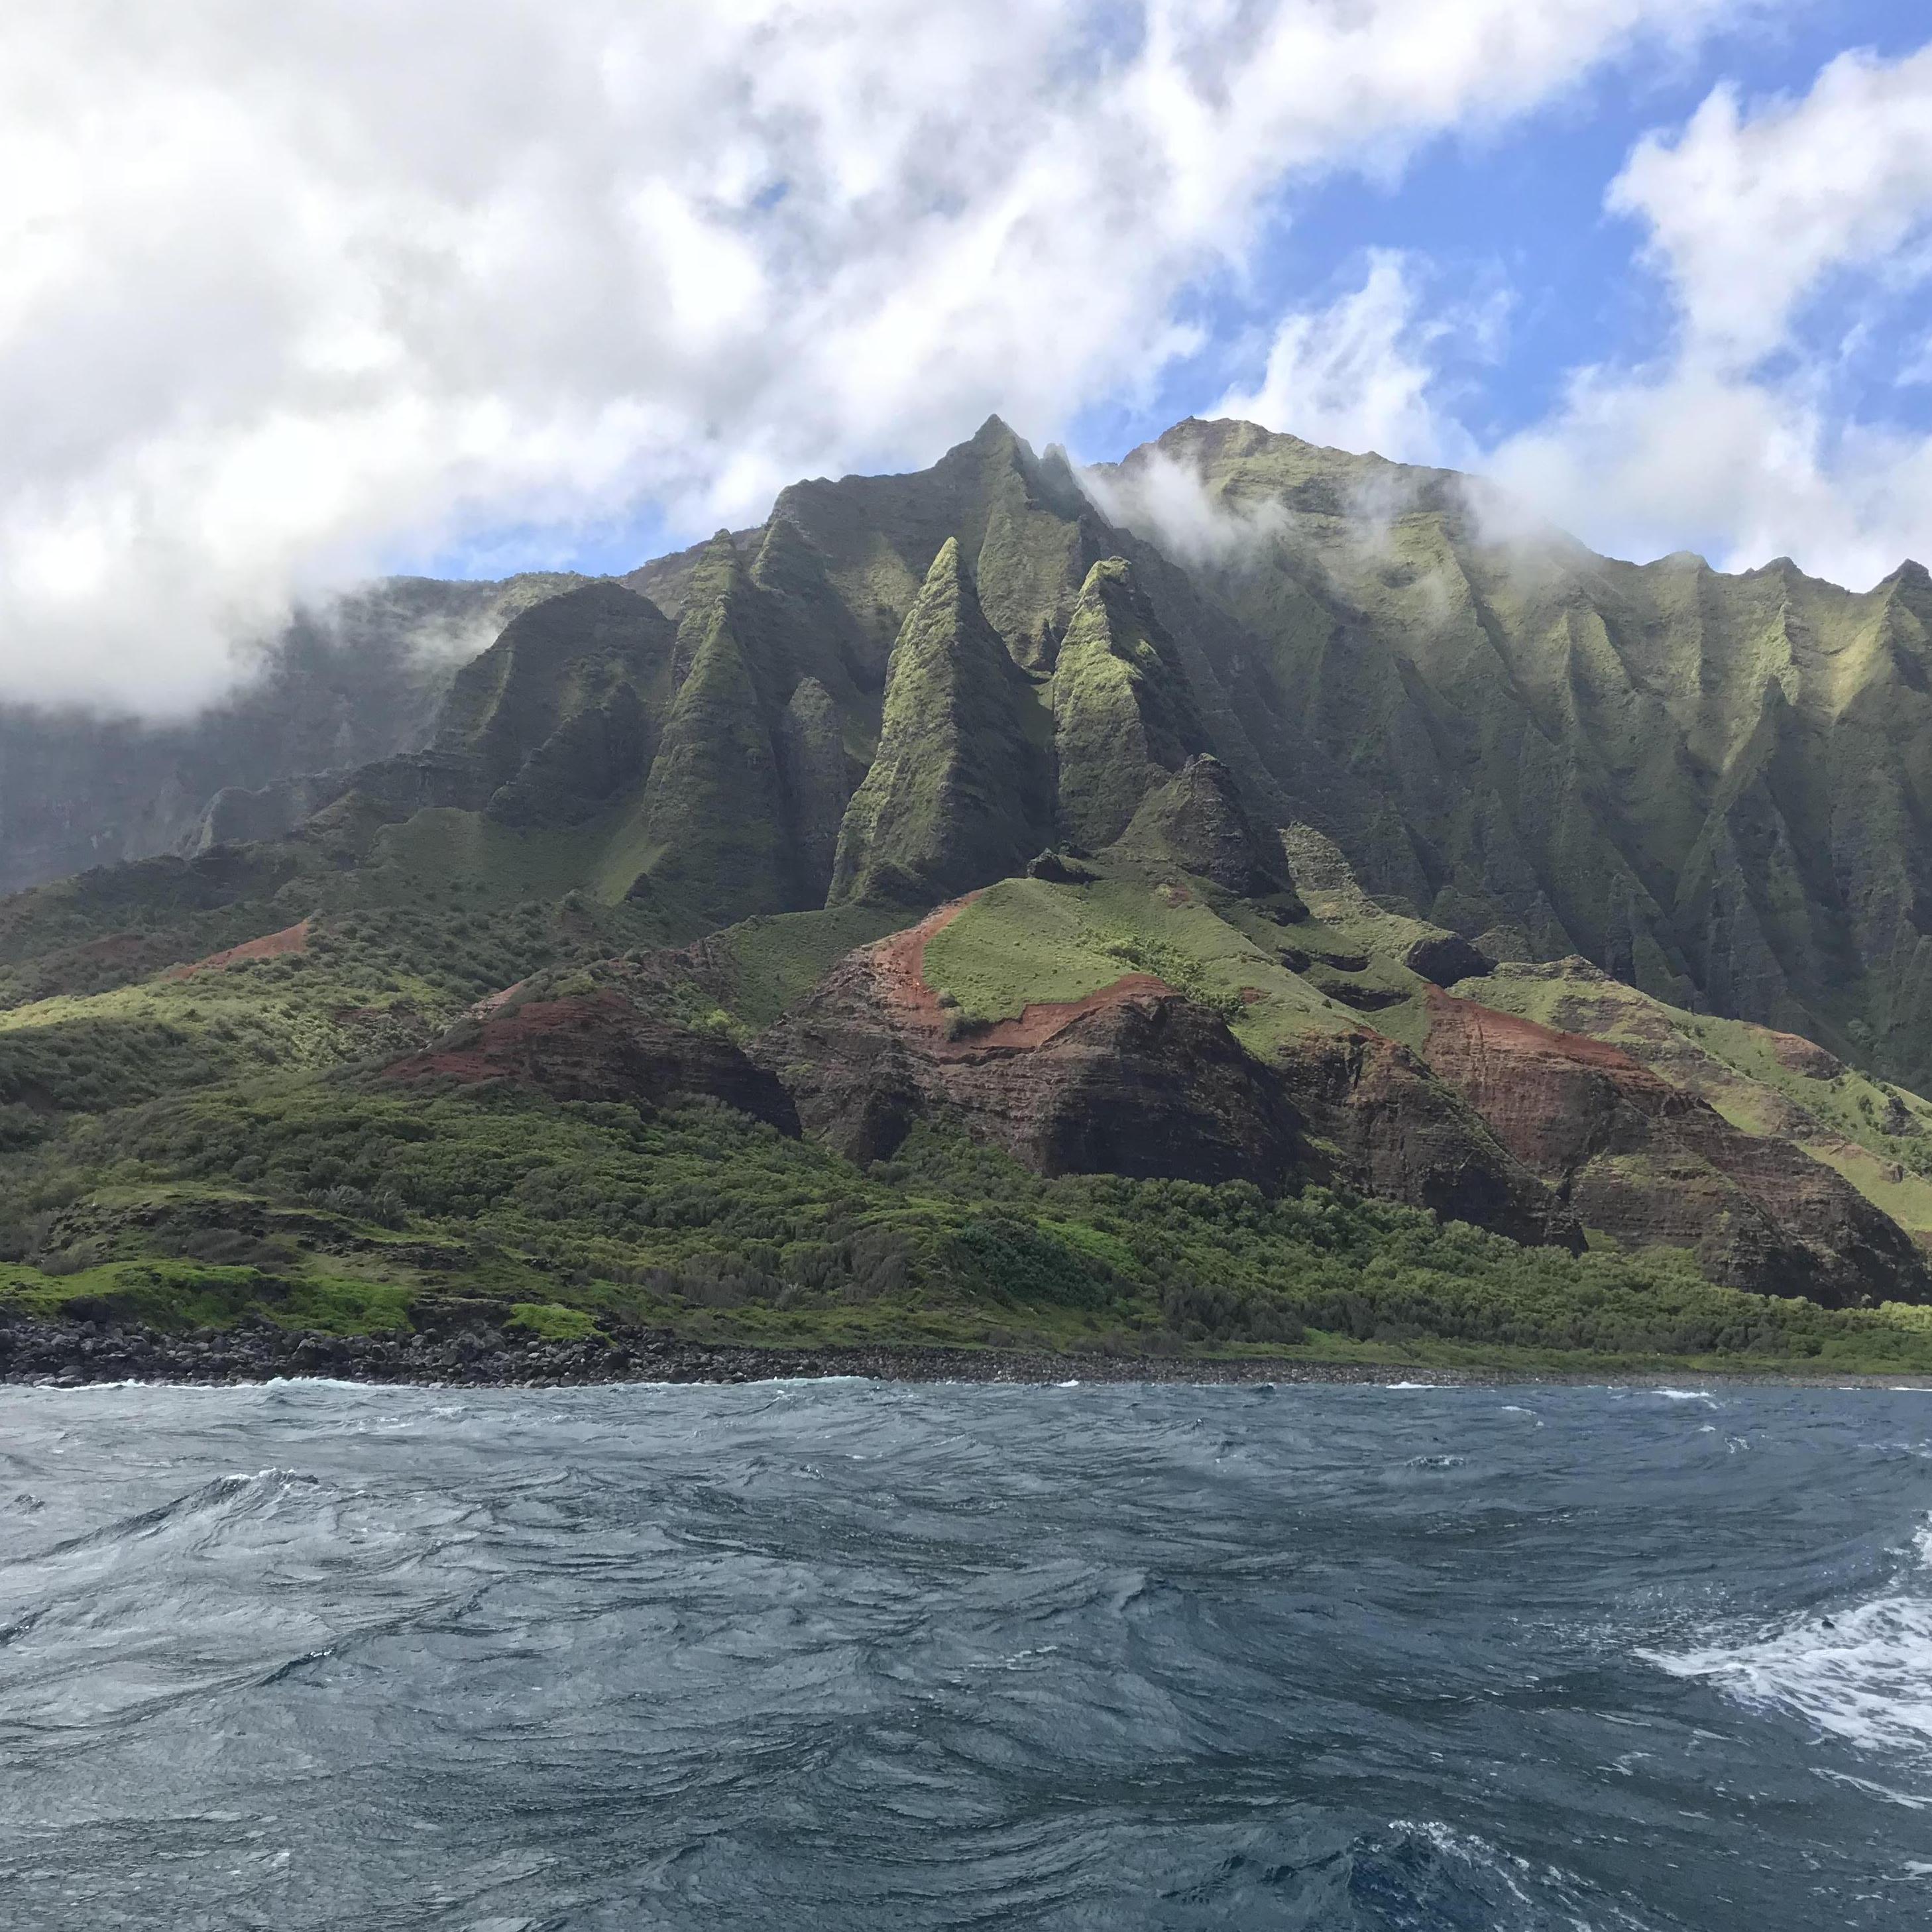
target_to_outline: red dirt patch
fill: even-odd
[[[1426,1000],[1430,1028],[1425,1054],[1443,1038],[1454,1039],[1479,1058],[1493,1054],[1501,1058],[1549,1055],[1612,1072],[1636,1074],[1654,1080],[1656,1076],[1633,1058],[1606,1042],[1550,1028],[1535,1022],[1461,1000],[1432,986],[1427,989]]]
[[[518,981],[474,1003],[467,1010],[470,1016],[480,1019],[491,1017],[510,1003],[530,982],[526,980]]]
[[[1802,1036],[1770,1029],[1762,1030],[1773,1054],[1780,1066],[1806,1077],[1826,1081],[1834,1079],[1846,1070],[1842,1062],[1822,1047]]]
[[[383,1070],[386,1078],[413,1079],[433,1075],[449,1076],[466,1082],[479,1082],[505,1075],[530,1047],[548,1036],[591,1032],[634,1017],[634,1008],[620,994],[608,992],[530,1004],[491,1020],[474,1046],[443,1052],[426,1051],[400,1060]]]
[[[956,1039],[946,1038],[947,1016],[923,972],[926,945],[980,896],[976,891],[939,908],[916,926],[876,944],[869,952],[880,999],[898,1023],[928,1033],[931,1050],[939,1058],[963,1058],[986,1052],[1019,1052],[1039,1048],[1087,1014],[1138,999],[1178,998],[1176,990],[1155,976],[1141,973],[1127,975],[1075,1001],[1029,1003],[1018,1017],[974,1028]]]
[[[236,963],[302,953],[307,950],[312,921],[307,917],[294,926],[223,950],[192,964],[180,964],[170,968],[163,976],[172,980],[186,980],[202,971],[223,971]]]
[[[608,990],[530,1003],[494,1018],[472,1024],[466,1043],[408,1054],[384,1069],[386,1078],[410,1081],[436,1075],[470,1084],[503,1078],[560,1099],[656,1105],[708,1095],[795,1136],[799,1126],[795,1108],[774,1075],[755,1066],[731,1042],[650,1019],[620,993]]]

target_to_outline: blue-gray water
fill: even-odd
[[[308,1384],[241,1390],[0,1390],[0,1922],[24,1928],[1919,1928],[1932,1921],[1932,1396],[1886,1391],[893,1388],[838,1383],[549,1392],[401,1390]]]

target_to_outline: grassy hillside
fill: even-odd
[[[1485,1005],[1613,1043],[1677,1084],[1707,1099],[1726,1118],[1748,1132],[1787,1137],[1840,1172],[1869,1200],[1922,1240],[1932,1240],[1932,1103],[1892,1083],[1874,1080],[1798,1040],[1744,1022],[1682,1012],[1610,980],[1581,962],[1550,966],[1514,965],[1458,986],[1457,992]]]

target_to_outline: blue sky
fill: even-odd
[[[1461,412],[1486,442],[1526,428],[1548,414],[1571,370],[1584,363],[1645,362],[1664,351],[1676,320],[1667,284],[1642,261],[1642,224],[1604,210],[1605,192],[1640,139],[1652,130],[1679,128],[1719,82],[1733,82],[1748,98],[1804,94],[1826,63],[1851,48],[1897,58],[1932,40],[1932,8],[1903,0],[1818,0],[1797,8],[1769,10],[1714,33],[1690,55],[1645,53],[1593,76],[1544,107],[1500,130],[1438,136],[1391,178],[1374,181],[1346,168],[1320,184],[1286,189],[1244,288],[1222,281],[1195,292],[1209,340],[1199,356],[1170,370],[1152,398],[1100,400],[1081,413],[1069,445],[1090,460],[1112,458],[1221,396],[1244,339],[1284,310],[1325,301],[1360,280],[1364,251],[1381,247],[1410,253],[1429,264],[1429,298],[1438,308],[1502,300],[1505,304],[1493,356],[1451,358],[1450,374],[1467,386]],[[1867,277],[1852,278],[1819,301],[1804,322],[1812,341],[1834,342],[1857,313],[1877,324],[1845,372],[1845,405],[1932,426],[1932,382],[1899,388],[1894,378],[1904,346],[1932,327],[1924,288],[1879,302]]]
[[[1444,332],[1428,352],[1432,397],[1460,434],[1446,452],[1394,448],[1385,454],[1483,464],[1483,453],[1547,422],[1579,369],[1645,370],[1668,356],[1682,320],[1670,276],[1646,255],[1646,221],[1606,206],[1606,192],[1646,135],[1674,139],[1716,87],[1735,88],[1748,113],[1780,99],[1801,101],[1829,63],[1853,49],[1897,62],[1932,40],[1932,14],[1902,0],[1810,1],[1737,12],[1689,46],[1636,46],[1505,122],[1436,133],[1394,166],[1361,165],[1345,152],[1319,173],[1280,182],[1242,256],[1176,289],[1172,311],[1200,334],[1198,346],[1042,427],[1009,410],[1023,428],[1063,440],[1079,461],[1111,460],[1188,414],[1216,412],[1233,391],[1252,388],[1282,315],[1328,309],[1360,288],[1377,252],[1400,257],[1415,302],[1414,328]],[[1800,368],[1839,420],[1932,431],[1932,307],[1921,280],[1889,287],[1883,262],[1827,278],[1792,316],[1790,343],[1759,365],[1772,377]],[[468,574],[540,557],[560,567],[610,571],[692,537],[694,526],[674,506],[645,502],[596,525],[551,530],[524,524],[478,534],[418,560],[427,572]],[[1734,567],[1765,560],[1730,548],[1722,514],[1700,518],[1694,508],[1672,542],[1658,534],[1620,546],[1636,554],[1663,542],[1709,549]],[[1900,382],[1899,373],[1916,358],[1927,362],[1926,380]],[[1618,548],[1616,526],[1584,533]],[[913,464],[938,454],[937,445],[902,458]]]
[[[328,10],[193,0],[133,13],[22,0],[0,29],[0,694],[166,712],[206,702],[292,606],[385,570],[483,576],[554,566],[606,572],[763,515],[790,480],[926,466],[992,412],[1088,461],[1114,458],[1188,413],[1238,412],[1311,440],[1484,472],[1538,515],[1618,556],[1696,548],[1726,568],[1790,554],[1815,573],[1863,587],[1932,542],[1932,8],[1892,0],[346,0]]]
[[[1364,249],[1400,249],[1429,262],[1431,299],[1442,307],[1503,298],[1508,304],[1493,360],[1464,356],[1450,369],[1468,386],[1464,416],[1490,441],[1529,426],[1552,409],[1569,370],[1583,363],[1646,362],[1664,350],[1676,322],[1669,287],[1642,260],[1643,225],[1604,209],[1604,194],[1643,134],[1682,127],[1716,84],[1731,80],[1748,98],[1804,93],[1828,60],[1855,47],[1897,58],[1932,40],[1932,8],[1900,0],[1815,3],[1764,13],[1714,34],[1691,54],[1642,54],[1594,75],[1546,106],[1498,130],[1439,135],[1388,181],[1341,170],[1320,184],[1286,188],[1244,289],[1222,280],[1198,291],[1198,312],[1210,340],[1198,357],[1169,371],[1154,398],[1100,401],[1082,412],[1071,444],[1089,460],[1109,458],[1220,398],[1243,339],[1285,310],[1322,301],[1360,281]],[[1874,333],[1845,374],[1846,405],[1932,426],[1932,382],[1900,388],[1893,377],[1903,344],[1932,328],[1922,287],[1881,304],[1862,275],[1815,304],[1806,332],[1820,343],[1841,334],[1853,314],[1876,313]]]

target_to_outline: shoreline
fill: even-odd
[[[1320,1361],[1304,1358],[1216,1358],[1084,1354],[953,1348],[922,1345],[784,1348],[682,1340],[667,1330],[635,1329],[568,1340],[469,1330],[452,1336],[343,1336],[284,1330],[266,1324],[176,1334],[140,1328],[77,1325],[0,1318],[0,1386],[80,1387],[112,1383],[235,1387],[299,1379],[430,1388],[580,1387],[623,1384],[726,1384],[784,1380],[850,1378],[902,1384],[1250,1385],[1275,1384],[1475,1387],[1530,1384],[1642,1388],[1670,1378],[1750,1385],[1932,1390],[1932,1377],[1898,1373],[1693,1367],[1665,1363],[1653,1367],[1480,1366]]]

